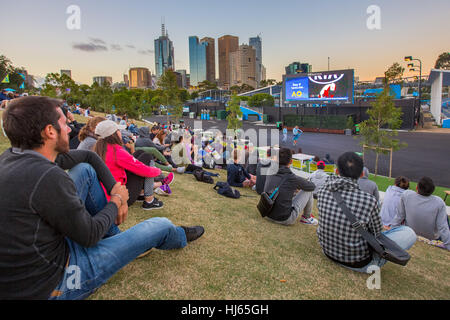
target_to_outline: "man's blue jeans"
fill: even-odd
[[[382,233],[392,240],[397,243],[398,246],[405,250],[409,250],[413,246],[417,239],[415,232],[409,227],[405,226],[400,226],[384,232]],[[361,268],[353,268],[346,266],[340,265],[351,270],[363,273],[369,273],[368,268],[372,266],[377,266],[380,268],[386,264],[387,260],[381,258],[378,254],[374,252],[372,261],[367,265]]]
[[[127,230],[105,238],[97,243],[94,247],[86,248],[67,238],[66,239],[70,252],[69,262],[62,279],[50,298],[57,300],[70,300],[87,298],[91,294],[122,268],[141,254],[153,248],[164,250],[183,248],[187,245],[186,235],[183,228],[175,226],[167,218],[151,218]],[[106,205],[106,199],[94,169],[89,164],[80,164],[70,170],[69,174],[74,181],[81,199],[85,202],[86,207],[90,213],[94,215]],[[108,233],[117,228],[113,226]]]

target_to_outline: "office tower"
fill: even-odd
[[[239,49],[239,38],[234,36],[229,35],[225,35],[218,39],[218,48],[219,70],[219,86],[228,90],[230,86],[230,53],[235,52]]]
[[[181,74],[182,79],[181,86],[183,88],[187,88],[187,74],[186,70],[182,69],[180,70],[176,70],[177,73]]]
[[[311,65],[307,63],[293,62],[285,68],[286,72],[287,75],[292,74],[303,73],[307,73],[312,72],[312,65]]]
[[[262,67],[261,74],[261,81],[266,80],[267,76],[267,71],[264,65],[260,66]]]
[[[206,49],[209,43],[204,42],[200,43],[197,36],[189,36],[189,60],[190,64],[191,86],[198,86],[199,83],[206,80],[207,74],[207,70]]]
[[[128,75],[124,74],[123,76],[124,80],[124,82],[126,85],[126,87],[129,87],[129,79]]]
[[[208,44],[206,48],[206,80],[210,81],[210,82],[214,83],[216,79],[216,74],[215,53],[215,38],[205,37],[200,40],[201,43],[206,43]]]
[[[249,39],[249,45],[253,47],[255,49],[256,53],[255,67],[256,71],[256,80],[258,88],[262,79],[262,40],[258,35],[257,37],[253,37]]]
[[[150,71],[146,68],[142,68],[138,67],[139,68],[131,68],[129,71],[129,88],[151,88],[152,85],[151,80],[151,75]]]
[[[166,70],[170,69],[175,70],[174,49],[172,41],[170,41],[167,30],[165,28],[164,22],[162,25],[162,34],[159,38],[154,40],[155,54],[155,70],[157,78],[161,77]]]
[[[112,77],[104,76],[96,76],[98,77],[93,77],[93,83],[98,83],[99,86],[101,86],[105,83],[109,83],[109,85],[112,85]]]
[[[63,76],[61,75],[65,74],[71,78],[72,78],[71,74],[71,70],[60,70],[60,75]]]
[[[242,44],[237,51],[230,53],[230,87],[236,85],[240,86],[246,84],[254,88],[257,88],[256,75],[256,66],[255,62],[256,58],[256,50],[251,46]]]

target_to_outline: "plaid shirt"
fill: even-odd
[[[339,191],[347,206],[350,210],[362,224],[366,230],[377,235],[382,231],[382,225],[377,200],[371,195],[359,189],[357,181],[352,179],[338,176],[330,176],[325,183],[318,191],[318,195],[319,225],[317,232],[320,244],[325,254],[335,260],[345,263],[356,263],[370,258],[371,255],[368,244],[358,232],[354,230],[350,222],[342,211],[333,197],[333,191]]]

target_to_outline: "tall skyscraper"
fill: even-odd
[[[159,38],[154,40],[155,54],[155,70],[157,78],[161,77],[166,70],[169,69],[175,70],[174,48],[172,42],[169,38],[168,33],[166,29],[164,23],[162,25],[162,34]]]
[[[189,36],[189,54],[191,85],[196,86],[207,78],[207,68],[206,49],[209,44],[205,42],[201,44],[197,36]]]
[[[256,79],[257,85],[259,88],[261,80],[263,80],[262,75],[262,40],[258,35],[257,37],[253,37],[249,39],[249,45],[253,47],[255,49],[256,53],[255,67],[256,69]]]
[[[218,38],[218,47],[219,69],[219,86],[228,90],[230,86],[230,53],[238,51],[239,46],[239,38],[235,36],[227,35]]]
[[[230,53],[230,87],[236,85],[241,85],[246,84],[254,88],[257,88],[256,75],[256,66],[255,62],[256,58],[256,50],[251,46],[242,44],[237,51]]]
[[[208,44],[206,48],[206,80],[207,80],[214,83],[216,79],[216,74],[215,53],[215,38],[205,37],[200,40],[201,43],[206,43]]]
[[[149,70],[146,68],[131,68],[129,71],[129,87],[132,88],[151,88],[152,86],[151,78],[151,74]]]

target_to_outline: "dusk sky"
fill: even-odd
[[[227,34],[238,36],[240,44],[249,43],[249,38],[261,34],[263,47],[263,62],[267,70],[267,78],[281,80],[284,67],[294,61],[307,62],[313,65],[313,71],[327,70],[327,57],[331,59],[331,69],[355,69],[355,74],[362,80],[372,80],[383,73],[395,61],[406,67],[403,57],[408,54],[423,60],[423,74],[428,74],[440,53],[450,51],[449,33],[450,29],[450,0],[417,1],[413,0],[318,0],[314,1],[286,0],[230,0],[226,1],[208,0],[173,1],[165,0],[70,0],[0,0],[2,16],[2,43],[0,52],[11,60],[14,65],[26,68],[30,74],[43,78],[48,72],[58,72],[62,69],[71,69],[73,80],[91,85],[93,76],[112,76],[114,82],[123,81],[123,74],[128,72],[129,67],[147,67],[154,74],[154,40],[161,35],[161,18],[165,17],[165,24],[175,48],[175,68],[189,70],[188,36],[196,35],[201,38],[206,36],[216,38],[216,67],[218,71],[217,48],[217,38]],[[65,24],[70,15],[65,12],[69,5],[78,5],[81,10],[81,30],[69,30]],[[370,15],[366,11],[371,4],[381,8],[381,30],[369,30],[365,24]],[[416,75],[408,72],[407,76]]]

